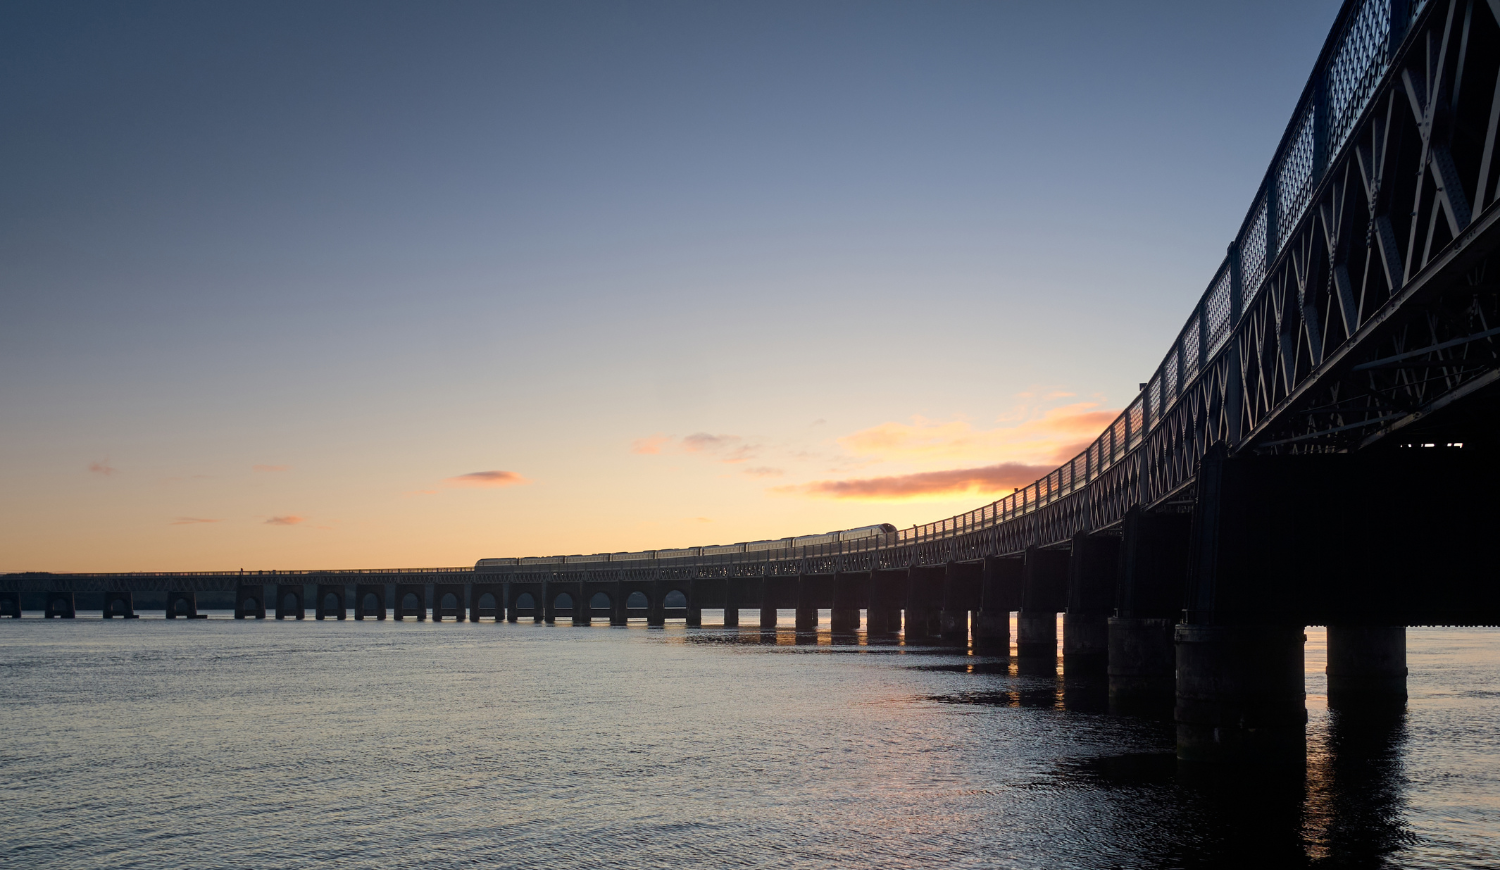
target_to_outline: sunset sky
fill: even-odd
[[[725,543],[885,522],[908,526],[971,509],[1043,474],[1095,436],[1152,373],[1237,231],[1339,5],[1332,0],[1231,3],[782,3],[48,3],[0,8],[0,572],[462,566],[482,557],[592,552]]]

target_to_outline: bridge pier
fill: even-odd
[[[1176,626],[1176,698],[1177,756],[1186,761],[1301,761],[1306,752],[1304,672],[1304,635],[1300,627],[1273,625],[1207,625],[1186,623]]]
[[[374,619],[383,621],[386,617],[386,591],[385,584],[356,584],[354,615],[355,620],[363,620],[372,613],[366,606],[366,598],[371,595],[376,596],[377,606],[373,614]]]
[[[726,581],[723,626],[727,628],[739,628],[739,607],[741,590],[735,577],[729,577]]]
[[[797,582],[798,594],[795,613],[795,630],[799,632],[816,631],[818,624],[817,589],[817,575],[799,575]]]
[[[577,583],[578,593],[575,597],[572,618],[572,625],[586,627],[592,625],[593,610],[589,592],[584,582]]]
[[[475,583],[470,586],[469,593],[469,620],[476,623],[480,621],[481,613],[481,600],[485,595],[489,595],[493,602],[493,618],[496,623],[505,622],[505,589],[502,584],[488,583]]]
[[[1148,514],[1134,507],[1125,515],[1119,557],[1119,582],[1116,595],[1116,616],[1108,621],[1108,672],[1110,705],[1113,712],[1164,712],[1174,703],[1176,688],[1176,656],[1174,628],[1181,615],[1186,578],[1192,515],[1180,513]]]
[[[258,619],[265,619],[267,614],[264,595],[264,586],[260,584],[238,584],[236,588],[235,619],[242,619],[252,617]]]
[[[1108,618],[1114,608],[1119,554],[1119,537],[1081,533],[1074,536],[1069,564],[1067,612],[1064,616],[1063,639],[1064,673],[1072,676],[1106,673],[1108,660]]]
[[[48,592],[44,612],[44,617],[49,619],[54,618],[60,618],[71,619],[76,617],[76,611],[74,595],[71,591],[66,592]]]
[[[1057,659],[1057,616],[1066,606],[1069,554],[1061,551],[1033,548],[1027,550],[1024,559],[1024,572],[1022,605],[1017,617],[1017,658],[1024,660],[1031,660],[1037,670],[1043,670],[1044,663],[1055,674]]]
[[[870,572],[867,613],[867,637],[889,637],[901,631],[901,602],[907,581],[908,569],[877,569]]]
[[[1407,700],[1406,630],[1403,626],[1331,625],[1327,629],[1327,675],[1329,704],[1336,706],[1350,706],[1362,704],[1402,705]]]
[[[839,572],[834,575],[833,584],[833,604],[830,615],[832,632],[844,634],[857,632],[861,626],[860,605],[862,596],[861,587],[869,587],[869,572]]]
[[[693,580],[688,583],[687,593],[688,599],[686,610],[686,626],[692,628],[702,628],[702,610],[701,603],[703,591],[703,581]]]
[[[668,591],[666,584],[657,580],[653,585],[649,606],[647,622],[648,628],[664,628],[665,622],[665,596]]]
[[[117,616],[127,619],[134,619],[139,617],[134,611],[132,594],[129,590],[106,592],[102,610],[102,618],[108,619]]]
[[[453,614],[455,621],[461,622],[465,620],[465,590],[463,584],[441,583],[435,583],[433,587],[432,612],[433,622],[439,622],[443,621],[445,614],[444,600],[447,595],[453,595],[455,600]]]
[[[931,605],[933,596],[931,587],[935,571],[945,571],[943,567],[914,566],[908,569],[907,591],[903,618],[903,642],[908,643],[926,643],[936,634],[940,634],[940,625],[934,627],[939,615]]]
[[[1010,613],[1020,608],[1024,578],[1024,564],[1023,559],[992,557],[984,558],[981,592],[981,606],[974,628],[975,646],[992,654],[1009,656],[1011,644]]]
[[[414,616],[417,621],[426,621],[426,591],[425,584],[419,583],[396,583],[393,605],[393,617],[395,621],[404,621],[405,617],[409,615]],[[408,609],[405,602],[408,595],[413,596],[415,600],[415,608]]]
[[[186,604],[182,618],[191,619],[207,619],[207,614],[198,613],[196,605],[196,596],[194,590],[169,590],[166,595],[165,612],[165,618],[174,619],[179,616],[176,605],[181,602]]]
[[[0,592],[0,617],[8,617],[17,619],[22,618],[20,595],[19,590]]]
[[[288,617],[293,617],[299,621],[305,618],[305,587],[301,584],[277,584],[275,617],[278,621]],[[289,596],[295,600],[291,606],[286,603]]]
[[[761,601],[759,613],[759,629],[764,630],[776,630],[778,621],[777,606],[779,598],[780,586],[780,579],[776,577],[764,577],[761,581]]]
[[[610,594],[611,598],[610,625],[617,627],[624,627],[628,625],[628,610],[627,606],[628,594],[624,589],[623,583],[616,581]]]
[[[331,615],[341,621],[347,618],[347,590],[344,584],[317,584],[317,597],[315,603],[315,620],[320,621]],[[327,607],[326,600],[329,595],[335,596],[337,600],[335,607],[331,609]]]
[[[967,646],[970,639],[969,612],[979,606],[982,593],[983,571],[983,562],[960,563],[950,561],[944,568],[940,630],[942,640],[947,643]]]

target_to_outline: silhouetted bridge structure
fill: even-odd
[[[195,615],[197,592],[235,592],[237,617],[303,616],[310,598],[317,618],[434,616],[622,624],[632,617],[701,625],[703,609],[723,609],[725,626],[738,626],[743,609],[773,629],[778,608],[795,609],[797,629],[816,629],[819,609],[829,609],[832,631],[964,643],[1008,655],[1016,613],[1015,652],[1055,661],[1058,613],[1062,613],[1064,672],[1107,671],[1111,697],[1122,705],[1174,698],[1182,757],[1214,757],[1303,745],[1303,627],[1329,626],[1329,694],[1334,698],[1405,698],[1405,626],[1500,624],[1500,586],[1490,538],[1496,523],[1500,358],[1500,159],[1500,0],[1348,0],[1335,23],[1239,232],[1161,363],[1118,419],[1080,455],[1031,485],[980,509],[924,526],[667,551],[483,560],[473,568],[256,574],[9,575],[0,580],[0,600],[16,616],[21,594],[44,596],[48,615],[72,616],[77,592],[101,596],[106,615],[133,615],[133,593],[168,591],[167,615]]]

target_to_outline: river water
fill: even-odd
[[[0,866],[36,868],[215,867],[706,867],[1057,868],[1278,866],[1500,867],[1500,630],[1409,630],[1410,701],[1405,712],[1385,717],[1329,711],[1323,695],[1323,633],[1308,630],[1309,754],[1305,774],[1201,773],[1175,764],[1171,722],[1108,715],[1099,683],[1017,673],[1015,662],[929,647],[833,643],[826,633],[801,644],[789,629],[767,638],[757,630],[350,621],[235,621],[218,612],[210,620],[0,620]]]

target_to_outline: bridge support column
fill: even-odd
[[[1075,676],[1086,674],[1104,674],[1107,670],[1109,643],[1108,615],[1086,613],[1080,614],[1066,613],[1063,619],[1063,659],[1065,673]]]
[[[1327,629],[1327,674],[1329,704],[1334,705],[1378,704],[1401,705],[1407,700],[1406,631],[1403,626],[1342,626],[1330,625]]]
[[[1303,678],[1305,636],[1300,627],[1252,625],[1204,625],[1185,623],[1175,627],[1177,757],[1190,761],[1301,761],[1305,756],[1307,719]]]
[[[815,579],[810,575],[799,575],[797,583],[798,595],[795,614],[795,628],[797,632],[816,631],[818,624],[818,611],[816,598]]]
[[[704,581],[694,580],[689,582],[687,591],[688,599],[686,610],[686,626],[692,628],[702,628],[702,610],[701,603],[703,592]]]
[[[861,618],[859,605],[861,597],[860,590],[861,583],[869,586],[868,573],[840,572],[835,574],[833,582],[833,605],[831,609],[831,631],[835,633],[854,633],[859,630]]]
[[[176,605],[180,602],[185,603],[183,618],[192,619],[206,619],[208,614],[201,614],[197,611],[196,602],[196,596],[194,590],[169,590],[166,595],[165,618],[174,619],[179,616]]]
[[[386,590],[384,584],[357,584],[355,595],[355,620],[363,620],[367,615],[377,620],[384,620],[386,616]],[[375,596],[377,604],[375,611],[366,610],[365,599],[371,595]]]
[[[1119,537],[1080,533],[1074,536],[1069,564],[1067,613],[1064,618],[1063,637],[1064,672],[1070,676],[1106,673],[1108,660],[1108,618],[1115,609],[1120,545]]]
[[[305,587],[301,584],[278,584],[275,614],[276,620],[281,620],[287,617],[293,617],[299,621],[305,618]],[[291,595],[294,599],[293,605],[288,605],[286,599]]]
[[[628,625],[627,594],[624,590],[622,582],[616,581],[611,596],[610,626],[623,627]]]
[[[665,622],[665,606],[664,599],[667,591],[663,583],[659,581],[653,583],[652,598],[648,612],[647,628],[664,628]]]
[[[139,617],[134,611],[132,593],[128,590],[105,593],[102,615],[105,619],[117,617],[128,619],[134,619]]]
[[[242,619],[252,617],[265,620],[267,611],[265,605],[264,586],[260,584],[238,584],[236,590],[235,619]]]
[[[44,617],[49,619],[54,618],[60,618],[71,619],[76,617],[76,611],[74,593],[69,591],[67,592],[48,592],[44,612]]]
[[[1161,709],[1174,699],[1176,687],[1175,672],[1174,619],[1111,617],[1107,623],[1108,662],[1107,670],[1111,711],[1119,713],[1142,712]]]
[[[737,628],[739,624],[739,610],[740,592],[736,578],[731,577],[726,580],[723,626],[727,628]]]
[[[907,571],[902,569],[871,570],[868,590],[867,623],[867,635],[873,637],[885,637],[897,634],[901,628],[901,598],[907,579]]]
[[[578,592],[574,599],[573,613],[571,623],[575,626],[590,626],[592,622],[592,608],[585,582],[579,582],[577,586]]]
[[[1055,664],[1057,653],[1057,613],[1049,611],[1031,611],[1023,610],[1018,613],[1017,622],[1017,654],[1019,658],[1034,659],[1050,659]]]
[[[764,577],[761,582],[761,601],[759,615],[759,628],[763,630],[776,630],[778,619],[777,607],[780,591],[779,578],[771,577]]]
[[[506,621],[510,623],[518,623],[519,617],[519,613],[516,603],[519,593],[513,588],[512,584],[508,583],[504,587],[505,599],[504,597],[505,617]]]
[[[18,619],[22,617],[20,598],[20,594],[17,590],[0,592],[0,617],[9,617]]]
[[[974,645],[990,654],[1009,656],[1011,645],[1011,613],[1020,608],[1024,578],[1024,561],[1018,558],[985,557],[980,591],[981,605],[974,626]]]
[[[331,615],[341,621],[346,619],[348,609],[346,600],[347,590],[345,584],[318,584],[317,589],[317,598],[315,602],[315,619],[320,621]],[[326,605],[326,600],[329,595],[335,596],[337,600],[335,608],[329,609]]]
[[[1191,528],[1191,514],[1148,514],[1134,507],[1125,515],[1120,546],[1115,618],[1108,620],[1108,674],[1110,707],[1115,713],[1164,713],[1173,702],[1176,690],[1176,656],[1173,630],[1183,610]]]
[[[970,638],[969,611],[972,604],[977,604],[982,595],[982,564],[960,564],[950,561],[944,568],[942,584],[942,603],[939,618],[939,629],[942,640],[946,643],[968,646]]]

